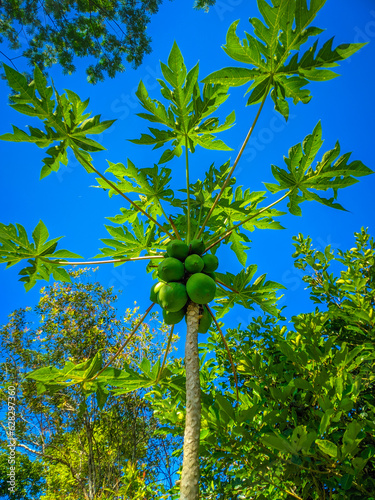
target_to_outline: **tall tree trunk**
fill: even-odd
[[[198,334],[199,314],[199,305],[192,303],[188,305],[187,314],[187,332],[185,350],[186,390],[186,418],[183,451],[183,462],[180,492],[180,500],[198,500],[199,496],[199,452],[201,417],[201,396],[199,372]]]

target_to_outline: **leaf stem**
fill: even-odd
[[[135,202],[128,197],[114,184],[109,180],[102,174],[89,162],[84,158],[80,152],[73,148],[73,151],[77,158],[82,161],[100,177],[114,190],[119,194],[135,208],[139,211],[162,230],[166,234],[171,238],[174,239],[173,235],[167,230],[149,214],[135,203]]]
[[[190,229],[191,231],[190,224],[190,191],[189,170],[188,149],[188,138],[189,137],[185,136],[185,154],[186,174],[187,196],[187,244],[190,244]]]
[[[198,234],[197,238],[200,238],[207,223],[213,212],[221,197],[223,192],[227,186],[232,175],[238,163],[249,140],[251,136],[259,117],[262,110],[267,97],[271,82],[269,82],[264,96],[260,106],[253,122],[244,141],[229,173],[220,191],[216,197],[213,204],[206,217]]]
[[[147,309],[141,318],[133,329],[126,341],[122,344],[115,354],[112,357],[104,366],[101,370],[94,375],[90,380],[91,381],[97,378],[100,374],[104,372],[105,369],[109,367],[112,362],[118,357],[125,348],[126,346],[130,341],[148,314],[155,304],[154,301]]]
[[[236,389],[236,398],[238,403],[239,401],[239,396],[238,383],[237,372],[227,343],[224,335],[213,313],[207,304],[206,303],[206,307],[208,311],[212,317],[217,328],[220,334],[227,352],[228,356],[231,366],[234,377]]]
[[[162,213],[166,219],[168,221],[169,221],[169,217],[168,216],[164,210],[160,201],[159,199],[159,205],[162,212]]]
[[[165,365],[167,356],[170,348],[172,336],[173,335],[174,325],[172,325],[168,339],[167,346],[164,355],[163,362],[162,360],[162,365],[160,369],[156,380],[155,383],[156,384],[159,382],[161,375]]]
[[[223,286],[227,288],[235,293],[237,293],[238,295],[239,292],[230,286],[224,283],[217,279],[215,279],[216,282],[223,287]]]
[[[175,234],[177,239],[182,240],[182,239],[177,229],[177,228],[174,223],[171,216],[170,215],[169,219],[168,219]]]
[[[61,261],[60,265],[70,265],[74,266],[83,265],[89,265],[104,264],[117,263],[131,261],[135,261],[149,259],[159,259],[163,257],[164,257],[164,253],[159,255],[149,256],[144,256],[129,258],[118,259],[114,259],[99,261],[94,261],[72,262],[67,262]],[[58,258],[57,260],[53,262],[59,262]]]
[[[202,216],[202,212],[203,206],[201,205],[200,207],[198,219],[197,224],[197,230],[195,232],[193,239],[198,239],[197,236],[197,231],[199,230],[199,226],[201,221]]]
[[[205,250],[205,252],[215,246],[232,233],[233,230],[239,227],[254,218],[258,216],[267,210],[271,208],[280,202],[284,199],[291,194],[292,190],[288,190],[282,197],[277,200],[266,207],[263,208],[256,213],[246,218],[242,221],[236,224],[235,224],[229,229],[217,240],[208,246]]]

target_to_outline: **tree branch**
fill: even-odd
[[[75,262],[71,262],[59,261],[57,258],[56,262],[60,262],[62,266],[63,265],[70,265],[74,266],[85,265],[93,265],[104,264],[115,263],[131,261],[135,261],[149,259],[159,259],[163,257],[164,257],[164,253],[159,255],[151,256],[143,256],[130,258],[118,259],[114,259],[99,261],[91,261]]]

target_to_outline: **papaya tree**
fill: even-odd
[[[61,95],[36,66],[32,83],[12,68],[4,66],[8,82],[13,91],[11,106],[17,111],[40,119],[45,129],[29,126],[29,134],[13,125],[13,132],[1,135],[2,140],[30,142],[48,150],[41,171],[42,179],[68,163],[68,149],[89,174],[94,174],[101,189],[126,201],[120,213],[110,219],[116,226],[105,226],[109,233],[95,263],[120,265],[134,261],[147,261],[146,272],[152,272],[156,280],[150,292],[151,304],[118,351],[104,364],[100,351],[83,367],[68,363],[62,368],[51,367],[39,369],[27,376],[42,383],[47,391],[49,386],[81,384],[87,392],[103,391],[108,386],[116,395],[158,384],[169,386],[173,375],[166,365],[168,346],[162,363],[152,364],[145,358],[136,369],[128,366],[119,371],[113,364],[156,303],[161,307],[165,323],[171,325],[171,337],[175,324],[186,318],[185,376],[173,382],[177,387],[185,386],[186,412],[180,500],[196,500],[199,493],[199,451],[201,420],[201,394],[197,335],[214,324],[225,343],[219,320],[237,304],[249,309],[258,306],[267,313],[278,315],[277,302],[282,285],[268,279],[264,273],[258,277],[256,264],[245,266],[250,232],[256,229],[281,229],[278,219],[283,214],[277,206],[285,206],[291,215],[300,216],[302,202],[311,201],[325,205],[328,209],[344,209],[337,199],[338,191],[357,182],[357,178],[370,174],[371,170],[359,160],[350,160],[350,153],[342,154],[339,142],[322,151],[322,125],[320,120],[307,136],[287,150],[283,166],[271,165],[274,182],[265,184],[266,191],[256,191],[238,186],[234,174],[263,109],[272,101],[276,111],[288,120],[290,102],[308,104],[312,97],[308,86],[310,81],[325,81],[338,76],[332,69],[364,45],[352,42],[334,47],[332,38],[321,44],[318,37],[323,30],[311,24],[326,0],[286,0],[258,0],[259,18],[250,18],[252,34],[246,33],[242,41],[237,33],[237,21],[229,27],[224,50],[231,59],[240,63],[220,69],[200,80],[198,63],[188,71],[178,44],[174,43],[166,63],[161,62],[160,100],[150,96],[142,80],[136,94],[144,110],[137,116],[151,123],[147,132],[131,141],[143,148],[151,146],[162,151],[153,167],[138,167],[128,158],[125,164],[109,162],[109,167],[103,174],[94,165],[92,154],[103,149],[102,145],[87,136],[101,133],[112,125],[112,120],[102,121],[99,115],[91,117],[86,111],[88,103],[68,89]],[[9,267],[26,259],[29,264],[20,271],[22,281],[28,290],[41,279],[70,280],[65,266],[88,265],[85,260],[70,251],[57,248],[59,238],[52,238],[41,220],[32,233],[32,242],[21,224],[0,225],[1,259]],[[219,108],[229,97],[229,87],[247,85],[247,106],[257,106],[251,125],[235,158],[218,167],[211,163],[202,179],[190,179],[191,157],[201,148],[210,151],[229,151],[230,147],[216,135],[234,126],[236,113],[232,112],[224,119],[217,118]],[[222,263],[218,273],[222,245],[227,245],[243,268],[235,275]],[[177,191],[170,188],[174,169],[182,160],[185,166],[186,184]],[[236,380],[236,371],[230,352],[226,350]]]
[[[287,323],[267,314],[260,315],[255,311],[247,324],[228,329],[228,344],[237,367],[240,405],[235,406],[235,382],[223,343],[214,327],[200,344],[202,393],[202,427],[200,453],[201,475],[200,494],[207,500],[244,499],[275,500],[366,499],[374,499],[375,485],[375,395],[374,391],[375,373],[374,311],[375,301],[375,239],[363,228],[355,235],[354,242],[349,250],[335,250],[329,245],[317,251],[313,239],[300,234],[294,238],[296,267],[304,271],[300,279],[310,290],[310,303]],[[147,395],[166,433],[179,435],[183,424],[179,417],[181,406],[167,404],[175,396],[170,389],[156,388]],[[183,370],[176,359],[170,366],[176,377]]]

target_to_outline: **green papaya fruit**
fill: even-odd
[[[155,303],[158,303],[158,293],[160,289],[165,283],[161,282],[157,282],[153,284],[150,291],[150,300]]]
[[[198,329],[198,333],[207,333],[208,330],[211,325],[212,321],[212,317],[208,310],[204,305],[202,309],[203,309],[199,323]]]
[[[158,275],[160,279],[166,282],[173,282],[181,280],[184,276],[185,272],[184,264],[179,260],[171,257],[166,257],[158,266]]]
[[[200,256],[196,254],[191,254],[193,255],[190,255],[186,258],[184,263],[186,271],[190,273],[195,273],[200,272],[203,270],[204,264],[203,260]]]
[[[150,300],[155,303],[158,303],[157,293],[155,291],[155,286],[159,283],[156,283],[152,285],[150,292]]]
[[[201,273],[194,273],[188,280],[186,284],[186,290],[188,295],[192,301],[198,304],[206,304],[210,302],[214,298],[216,289],[216,284],[214,280],[205,274]],[[160,291],[159,293],[159,299],[160,297]]]
[[[158,294],[158,300],[161,307],[169,312],[176,312],[184,307],[188,299],[186,288],[184,284],[175,282],[170,282],[162,286]]]
[[[207,273],[211,273],[215,271],[218,267],[219,263],[218,259],[215,255],[211,254],[205,254],[202,258],[204,265],[203,272]]]
[[[204,252],[205,248],[205,244],[204,244],[203,240],[202,240],[195,239],[191,241],[189,246],[190,254],[196,254],[200,255]]]
[[[173,312],[163,309],[162,313],[163,315],[164,322],[169,325],[171,325],[179,323],[184,317],[186,312],[186,308],[185,307],[177,311]]]
[[[183,262],[188,255],[189,251],[189,248],[187,244],[180,240],[176,239],[170,241],[167,246],[166,249],[168,256],[171,257],[175,258]]]
[[[213,272],[209,273],[204,273],[211,278],[215,281],[216,281],[216,274]]]

